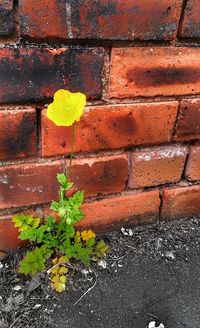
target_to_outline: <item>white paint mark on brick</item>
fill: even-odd
[[[6,175],[1,175],[0,178],[0,183],[4,184],[8,184],[9,180],[8,182],[8,176]]]
[[[71,21],[71,5],[70,1],[66,0],[66,19],[68,32],[68,36],[69,38],[73,38],[73,35]]]
[[[137,156],[137,160],[144,161],[149,161],[153,159],[161,159],[168,158],[179,157],[186,156],[187,152],[186,148],[181,148],[183,149],[167,149],[156,151],[152,151],[148,153],[142,153],[142,154]]]

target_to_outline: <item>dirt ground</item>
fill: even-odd
[[[105,260],[93,264],[89,270],[79,266],[75,272],[70,272],[67,291],[62,294],[56,294],[50,289],[48,276],[42,273],[31,280],[17,274],[18,263],[23,256],[25,249],[10,253],[6,259],[0,263],[0,328],[7,328],[57,328],[84,328],[101,327],[148,328],[151,321],[155,321],[155,327],[174,328],[195,328],[200,326],[199,298],[200,294],[200,263],[199,259],[200,249],[200,218],[186,218],[181,220],[143,226],[100,235],[109,245],[109,251]]]

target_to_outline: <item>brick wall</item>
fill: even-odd
[[[18,244],[17,233],[10,220],[11,214],[26,210],[42,217],[48,210],[48,204],[57,197],[56,173],[64,170],[68,166],[70,147],[70,128],[58,128],[45,118],[45,104],[51,102],[53,93],[60,88],[68,88],[72,91],[81,91],[87,94],[88,101],[84,116],[76,126],[75,158],[72,170],[72,178],[74,182],[74,191],[79,188],[85,190],[86,200],[84,207],[86,218],[78,226],[83,227],[91,227],[98,231],[105,229],[112,229],[131,224],[137,224],[200,214],[200,46],[200,2],[196,0],[134,0],[101,0],[97,1],[87,0],[68,1],[64,0],[0,0],[0,159],[2,164],[0,170],[0,249],[14,248]]]

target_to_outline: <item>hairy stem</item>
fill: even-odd
[[[75,132],[75,126],[73,123],[72,128],[72,133],[71,148],[70,161],[69,166],[67,172],[67,179],[69,178],[71,171],[73,156],[74,148]]]

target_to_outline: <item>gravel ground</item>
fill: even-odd
[[[130,264],[140,263],[140,258],[147,258],[149,262],[162,263],[171,273],[172,263],[189,263],[191,251],[199,255],[200,247],[200,219],[196,217],[191,219],[186,218],[181,220],[168,222],[163,222],[158,225],[153,224],[115,232],[100,235],[109,245],[109,250],[106,260],[93,264],[90,270],[86,270],[82,267],[77,267],[77,272],[70,272],[68,283],[68,290],[61,295],[56,294],[52,292],[49,283],[48,277],[43,273],[28,281],[22,276],[17,274],[18,263],[23,256],[25,249],[10,253],[6,259],[0,263],[0,327],[3,328],[50,328],[56,327],[60,328],[64,327],[69,328],[79,327],[74,318],[78,307],[80,313],[83,304],[91,303],[90,294],[99,289],[102,282],[108,280],[114,276],[116,280],[121,267],[125,269],[123,274],[126,275],[126,267],[128,268]],[[171,297],[176,293],[176,287],[174,292],[154,300],[154,305]],[[103,327],[100,322],[96,322],[94,326],[92,322],[86,326],[89,327]],[[149,303],[143,307],[143,312],[148,313]],[[116,324],[112,327],[125,327],[125,324]],[[126,328],[130,327],[135,328],[139,328],[126,323]],[[179,327],[193,328],[191,326],[183,325]],[[156,320],[155,315],[148,319]],[[144,293],[140,287],[138,292]],[[66,319],[69,313],[71,319]],[[104,324],[105,328],[111,327],[108,325]],[[72,318],[75,322],[73,327]],[[149,327],[142,324],[144,328]],[[80,327],[85,327],[82,323]],[[145,279],[148,279],[148,273]],[[65,324],[61,323],[63,319]],[[108,288],[104,285],[104,289]],[[66,310],[66,314],[62,312]]]

